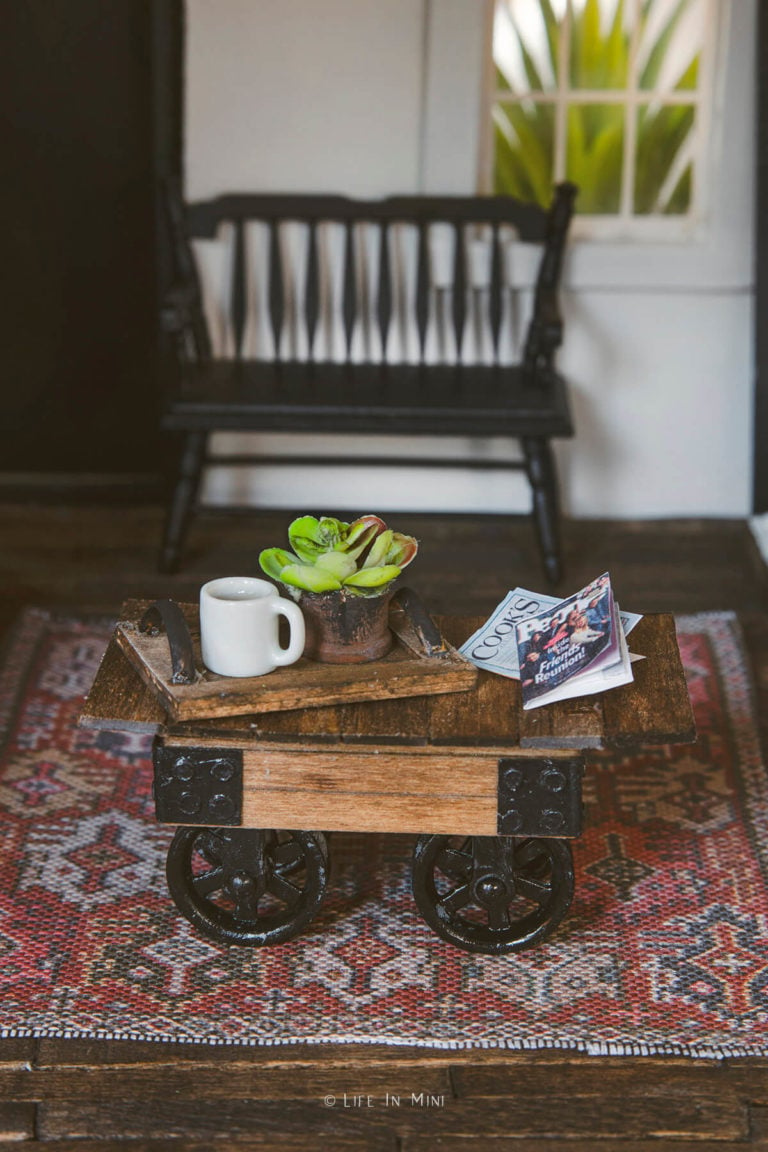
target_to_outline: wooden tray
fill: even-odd
[[[204,669],[200,652],[199,615],[196,604],[181,604],[192,637],[197,677],[193,684],[171,683],[171,656],[166,634],[152,635],[140,632],[138,626],[150,602],[131,600],[124,603],[115,633],[115,640],[147,685],[153,689],[173,722],[196,719],[312,708],[336,704],[467,691],[476,685],[478,669],[445,642],[443,654],[429,656],[414,624],[402,610],[392,608],[389,625],[397,637],[392,651],[380,660],[358,665],[319,664],[304,658],[289,666],[258,677],[234,678],[221,676]]]

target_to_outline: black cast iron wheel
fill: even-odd
[[[426,835],[419,838],[415,847],[413,865],[413,889],[416,902],[426,921],[435,932],[450,943],[470,952],[499,955],[529,947],[546,937],[562,919],[571,902],[574,885],[573,861],[569,844],[563,839]]]
[[[219,943],[249,946],[263,946],[281,943],[300,933],[315,915],[321,903],[328,881],[328,851],[324,834],[315,832],[193,827],[177,829],[169,849],[166,872],[170,893],[177,907],[195,928]]]

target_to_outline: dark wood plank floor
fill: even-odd
[[[182,1152],[235,1146],[239,1149],[383,1149],[402,1152],[505,1150],[629,1152],[651,1149],[684,1152],[768,1147],[768,1060],[603,1059],[554,1052],[440,1051],[364,1046],[292,1047],[265,1049],[21,1038],[0,1041],[0,1150],[21,1146],[141,1152],[172,1148]],[[154,567],[162,517],[158,507],[0,504],[0,630],[7,629],[24,604],[90,607],[114,613],[127,596],[194,598],[201,582],[215,575],[256,572],[260,548],[283,542],[290,513],[206,515],[194,525],[185,570],[178,577],[158,577]],[[768,578],[746,523],[734,521],[623,523],[599,521],[565,525],[567,577],[561,592],[573,591],[593,576],[610,569],[622,605],[641,611],[694,611],[732,608],[743,612],[762,710],[763,738],[768,741]],[[419,537],[423,549],[411,572],[412,582],[434,612],[487,612],[511,586],[544,587],[529,524],[496,517],[392,515],[392,524]],[[401,1108],[386,1107],[386,1094],[401,1096]]]

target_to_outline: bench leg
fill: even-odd
[[[559,500],[557,472],[550,444],[546,439],[528,437],[523,439],[526,469],[533,494],[533,513],[547,577],[554,585],[558,582],[562,572],[559,530]]]
[[[177,568],[185,538],[197,497],[205,455],[207,436],[205,432],[192,432],[185,435],[168,512],[159,562],[160,572],[173,573]]]

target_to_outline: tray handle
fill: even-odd
[[[430,657],[444,657],[450,655],[450,650],[436,625],[427,611],[425,605],[415,590],[409,587],[402,587],[393,596],[391,606],[395,618],[390,622],[393,629],[410,648],[415,646],[408,642],[414,634],[424,654]],[[401,621],[397,620],[397,615],[401,615]]]
[[[196,679],[192,639],[184,613],[178,603],[170,599],[155,600],[146,610],[139,623],[139,632],[155,636],[165,631],[169,644],[172,666],[171,683],[176,684],[193,684]]]

